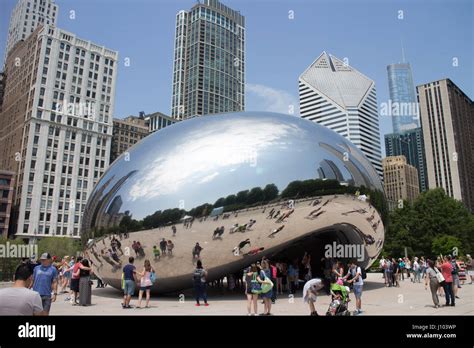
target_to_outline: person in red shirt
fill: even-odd
[[[440,265],[441,272],[445,280],[443,284],[444,291],[445,293],[446,302],[445,306],[455,306],[455,299],[452,284],[453,286],[453,280],[452,271],[453,271],[451,263],[451,255],[446,255],[443,260],[444,262]]]
[[[84,257],[80,256],[76,258],[76,262],[72,268],[72,275],[71,279],[70,288],[73,292],[74,297],[70,299],[73,305],[78,305],[77,298],[79,291],[80,270],[90,270],[92,269],[81,264]]]

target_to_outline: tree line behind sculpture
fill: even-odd
[[[208,216],[214,208],[223,207],[223,212],[233,212],[239,210],[279,201],[280,200],[298,199],[309,197],[338,194],[354,194],[357,192],[370,196],[370,201],[381,214],[384,222],[388,212],[384,197],[382,192],[369,189],[363,186],[358,187],[341,185],[337,180],[308,179],[308,180],[290,182],[285,189],[280,192],[278,188],[275,184],[268,184],[263,188],[259,187],[255,187],[249,190],[245,190],[217,199],[214,204],[206,203],[193,208],[188,211],[177,208],[159,210],[141,220],[135,220],[129,215],[123,216],[118,226],[113,226],[106,228],[101,228],[93,232],[95,238],[105,234],[112,233],[132,232],[132,231],[152,229],[167,225],[179,223],[185,215],[197,218]]]

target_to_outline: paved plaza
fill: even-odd
[[[58,300],[52,306],[51,315],[246,315],[246,302],[242,293],[229,293],[226,289],[222,295],[221,290],[210,288],[208,292],[210,305],[206,307],[196,307],[191,291],[184,291],[180,298],[179,294],[173,295],[153,297],[150,302],[151,308],[135,309],[121,309],[122,296],[119,291],[110,287],[102,289],[92,289],[92,306],[85,307],[73,306],[64,300],[67,296],[63,294],[58,296]],[[465,283],[459,291],[455,307],[444,307],[437,309],[433,308],[429,289],[425,290],[423,283],[413,283],[406,279],[402,281],[399,288],[386,288],[380,273],[368,273],[362,299],[363,315],[474,315],[474,284]],[[303,303],[300,290],[292,300],[287,294],[279,295],[276,304],[272,306],[272,314],[277,315],[309,315],[309,308]],[[318,299],[316,307],[319,314],[324,314],[328,308],[330,297],[322,294]],[[355,302],[353,294],[351,293],[350,311],[354,310]],[[134,297],[131,303],[134,307],[137,303],[137,297]],[[263,312],[263,305],[259,302],[259,312]],[[444,303],[444,298],[440,298],[440,303]],[[2,286],[9,286],[5,282]]]

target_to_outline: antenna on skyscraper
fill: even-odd
[[[402,58],[402,63],[405,63],[405,53],[404,51],[403,40],[401,39],[400,38],[401,42]]]

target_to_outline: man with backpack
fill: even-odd
[[[354,311],[354,315],[358,315],[362,313],[361,306],[361,298],[363,287],[363,278],[366,278],[365,270],[363,271],[361,267],[357,266],[356,261],[351,261],[349,264],[349,269],[347,274],[344,278],[346,281],[349,277],[351,278],[348,282],[353,284],[353,288],[354,294],[356,298],[356,310]]]

